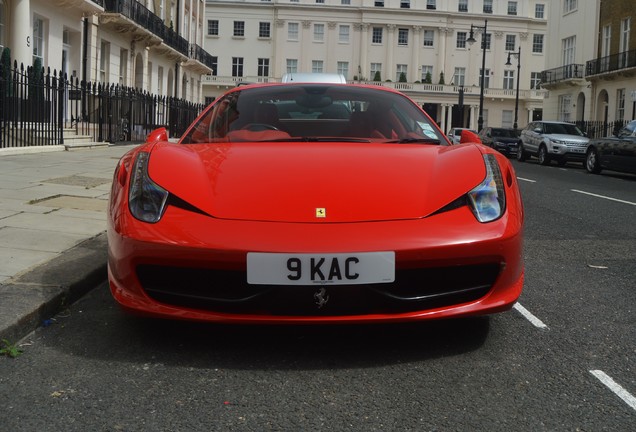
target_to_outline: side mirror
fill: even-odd
[[[481,140],[478,135],[471,131],[466,129],[461,132],[460,144],[467,143],[482,143]]]
[[[167,141],[168,139],[168,133],[166,128],[165,127],[161,127],[152,131],[147,137],[146,139],[146,143],[155,143],[161,141]]]

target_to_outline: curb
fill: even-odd
[[[20,340],[42,325],[44,321],[60,312],[101,283],[107,279],[107,234],[104,232],[82,242],[47,262],[0,284],[0,296],[3,300],[0,304],[0,340],[6,339],[12,342]]]

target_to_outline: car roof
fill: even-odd
[[[281,82],[286,83],[290,82],[313,83],[336,83],[345,84],[346,82],[344,75],[335,73],[287,73],[282,76]]]

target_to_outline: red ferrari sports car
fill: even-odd
[[[126,310],[155,317],[234,323],[334,323],[399,322],[494,313],[510,309],[522,291],[524,271],[522,252],[523,207],[513,167],[504,155],[479,143],[478,137],[469,134],[469,142],[452,145],[424,111],[403,93],[374,86],[320,83],[288,83],[243,85],[227,92],[207,108],[176,143],[170,142],[164,128],[153,132],[144,144],[124,155],[115,171],[108,213],[109,281],[113,296]]]

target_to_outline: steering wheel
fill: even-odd
[[[280,130],[276,127],[272,125],[263,123],[252,123],[245,125],[242,129],[251,131],[255,132],[267,130],[274,130],[278,131]]]

